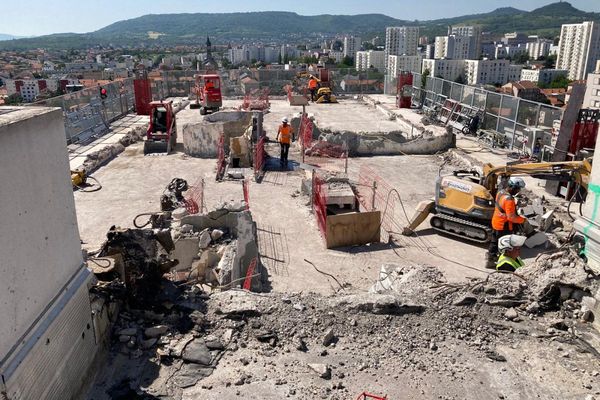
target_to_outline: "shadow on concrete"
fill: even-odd
[[[372,252],[383,251],[393,249],[398,249],[402,247],[395,243],[383,243],[372,243],[368,245],[352,246],[335,248],[329,250],[345,253],[351,254],[368,253]]]

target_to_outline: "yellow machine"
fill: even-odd
[[[72,185],[75,188],[84,186],[86,184],[87,178],[85,171],[77,170],[72,170],[70,171],[71,175]]]
[[[498,188],[505,187],[511,175],[527,175],[540,179],[573,182],[587,188],[591,167],[591,159],[581,161],[514,164],[496,167],[486,163],[483,168],[483,176],[474,171],[455,171],[452,175],[439,177],[436,182],[435,200],[421,202],[417,207],[416,213],[403,231],[403,235],[410,235],[432,213],[430,224],[435,230],[469,240],[484,243],[491,239],[491,221],[495,206],[495,198]]]
[[[317,92],[317,98],[316,103],[338,103],[336,97],[333,93],[330,87],[320,87]]]

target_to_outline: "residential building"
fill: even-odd
[[[404,56],[392,55],[388,57],[387,67],[387,71],[388,75],[392,77],[396,77],[401,71],[421,72],[422,61],[422,57],[418,55],[416,56]]]
[[[499,59],[507,58],[511,58],[515,57],[518,53],[527,53],[527,48],[525,44],[508,45],[502,44],[497,44],[495,50],[494,58]]]
[[[551,40],[543,39],[538,38],[534,41],[526,44],[526,49],[529,55],[530,59],[537,60],[543,57],[547,57],[550,52],[550,48],[553,42]]]
[[[74,62],[72,63],[66,63],[65,66],[65,70],[68,72],[75,72],[92,71],[96,71],[100,69],[101,65],[95,62]]]
[[[596,61],[600,58],[600,22],[594,22],[589,21],[578,24],[566,24],[562,26],[560,38],[558,55],[556,65],[556,69],[565,69],[569,71],[568,78],[572,80],[578,80],[585,79],[588,73],[592,72],[595,66]]]
[[[481,50],[476,50],[476,38],[472,36],[463,36],[451,35],[449,36],[436,37],[435,44],[434,57],[437,59],[478,59]]]
[[[508,94],[527,100],[544,103],[549,103],[547,98],[535,84],[529,81],[519,81],[515,82],[510,82],[502,86],[501,91],[504,93]],[[529,121],[525,124],[531,125],[531,121]]]
[[[510,46],[519,45],[525,45],[528,41],[529,39],[527,35],[523,33],[513,32],[511,33],[506,33],[502,39],[501,40],[502,44]]]
[[[427,59],[431,59],[435,58],[435,44],[427,44],[424,49],[423,58]]]
[[[389,55],[402,55],[413,56],[417,55],[419,36],[419,27],[387,27],[386,30],[385,51],[384,60],[387,60]]]
[[[584,98],[583,108],[589,108],[600,109],[600,59],[597,63],[595,71],[592,73],[588,74],[585,97]]]
[[[464,77],[467,84],[472,85],[499,84],[504,84],[508,82],[508,74],[509,60],[465,60],[465,72]]]
[[[512,64],[508,66],[507,71],[507,80],[508,82],[520,80],[521,72],[524,66],[520,65],[516,65]]]
[[[475,59],[479,59],[481,55],[482,45],[482,32],[480,26],[451,26],[448,32],[448,36],[462,37],[466,37],[471,39],[462,42],[468,42],[460,46],[468,45],[466,49],[460,50],[456,53],[454,58]]]
[[[343,57],[350,57],[354,59],[357,51],[361,51],[362,42],[360,37],[350,36],[345,36],[343,42]]]
[[[546,85],[550,84],[553,80],[560,76],[568,76],[568,70],[552,69],[522,69],[520,79],[522,81],[528,81],[536,83],[538,85]]]
[[[422,71],[429,70],[431,76],[442,78],[447,80],[456,81],[460,76],[464,78],[465,66],[465,60],[430,59],[424,59],[422,63]]]
[[[386,66],[386,60],[384,51],[369,50],[370,51],[358,51],[356,54],[355,65],[357,71],[366,70],[370,68],[374,68],[380,71],[384,70]]]

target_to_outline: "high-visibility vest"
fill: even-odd
[[[315,89],[317,87],[318,83],[316,79],[310,79],[309,82],[309,88],[311,89]]]
[[[524,263],[520,257],[516,257],[518,258],[516,260],[503,254],[499,257],[496,267],[497,271],[499,269],[498,268],[504,264],[508,264],[513,267],[515,271],[519,268],[523,267]]]
[[[291,136],[292,130],[290,125],[280,125],[278,130],[280,138],[279,142],[285,144],[290,144],[291,142]]]
[[[508,230],[513,231],[513,223],[519,224],[524,223],[526,219],[516,214],[516,203],[513,197],[510,193],[503,191],[499,191],[496,197],[496,204],[492,220],[492,228],[498,231],[505,230],[506,223],[508,222]]]

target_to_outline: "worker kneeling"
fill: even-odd
[[[511,234],[513,235],[506,235],[501,237],[498,242],[498,248],[501,254],[497,262],[496,267],[497,271],[505,271],[514,272],[518,269],[524,266],[524,263],[520,257],[520,251],[527,238],[524,236],[517,235]]]

